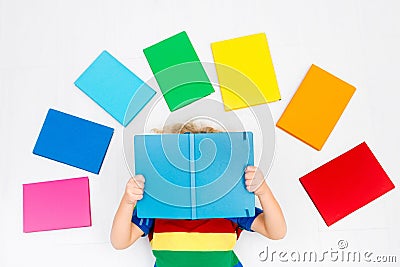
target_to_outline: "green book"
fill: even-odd
[[[148,62],[157,81],[170,111],[176,110],[208,95],[215,92],[206,73],[185,31],[183,31],[143,50]]]

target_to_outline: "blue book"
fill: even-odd
[[[49,109],[45,120],[33,151],[34,154],[76,167],[93,173],[98,174],[102,165],[106,153],[113,134],[113,129],[96,123],[73,116],[53,109]]]
[[[255,201],[254,194],[247,191],[245,185],[244,174],[245,166],[254,165],[253,136],[251,132],[220,132],[222,133],[177,134],[134,135],[135,173],[143,175],[146,179],[144,196],[137,204],[137,213],[139,218],[161,218],[184,219],[219,218],[242,217],[254,216],[255,208]]]
[[[127,126],[133,119],[153,97],[156,92],[115,58],[106,51],[103,51],[95,60],[80,76],[75,82],[75,85],[118,121],[122,126]]]

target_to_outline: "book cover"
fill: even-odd
[[[364,142],[325,164],[315,170],[300,178],[300,182],[306,191],[327,225],[329,226],[362,207],[394,188],[394,185],[365,142]]]
[[[226,110],[230,110],[244,108],[251,106],[277,101],[281,99],[279,88],[265,32],[251,35],[212,43],[211,46],[223,101]]]
[[[144,198],[137,203],[138,216],[142,218],[163,218],[186,219],[243,217],[254,215],[255,201],[254,194],[247,191],[244,182],[244,170],[246,166],[254,164],[253,137],[251,132],[220,132],[222,133],[141,135],[134,136],[135,174],[142,174],[146,179]]]
[[[99,173],[110,142],[114,131],[112,128],[73,116],[53,109],[49,109],[33,151],[34,154],[91,172],[97,174]]]
[[[23,230],[25,233],[41,231],[83,227],[91,226],[90,196],[88,176],[87,177],[77,178],[26,184],[23,185]]]
[[[119,122],[122,126],[127,126],[134,118],[154,96],[156,92],[108,52],[104,50],[85,71],[80,76],[75,82],[76,86]]]
[[[326,141],[340,118],[355,91],[355,87],[343,81],[315,65],[312,65],[306,75],[304,79],[275,126],[279,128],[309,145],[317,150],[321,150]]]
[[[166,102],[170,110],[170,112],[178,109],[202,98],[214,92],[213,87],[202,65],[186,32],[181,32],[143,50],[148,62],[155,77]]]

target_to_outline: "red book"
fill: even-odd
[[[395,187],[365,142],[364,142],[349,151],[330,161],[299,179],[301,183],[326,223],[329,226],[381,196]]]

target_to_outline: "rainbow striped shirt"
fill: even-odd
[[[137,218],[136,209],[134,209],[132,220],[144,233],[149,238],[153,253],[156,259],[155,266],[160,267],[240,267],[242,265],[233,250],[242,230],[252,231],[251,226],[254,220],[263,211],[256,207],[255,216],[251,217],[206,219],[189,220],[183,219],[149,219]]]

